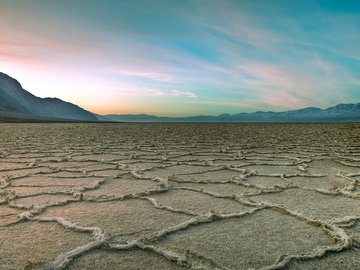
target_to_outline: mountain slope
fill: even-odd
[[[8,113],[21,113],[30,115],[31,119],[38,117],[41,119],[44,118],[49,119],[53,118],[58,120],[61,119],[85,121],[99,121],[95,115],[83,109],[76,105],[61,100],[57,98],[40,98],[35,96],[22,88],[21,84],[18,81],[3,73],[0,73],[0,111]]]
[[[5,111],[19,113],[31,113],[25,107],[18,103],[15,99],[10,96],[4,91],[0,88],[0,111]]]
[[[218,116],[206,116],[206,115],[183,117],[160,117],[152,115],[141,114],[117,115],[112,114],[106,116],[108,119],[119,122],[328,122],[351,121],[360,122],[360,103],[355,104],[339,104],[335,106],[324,109],[313,107],[311,107],[295,110],[280,112],[266,112],[260,111],[253,113],[225,114],[222,114]]]

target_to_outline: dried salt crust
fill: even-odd
[[[360,126],[355,124],[341,125],[185,124],[27,124],[21,125],[1,124],[0,134],[0,264],[3,269],[221,269],[354,269],[359,265],[360,231],[360,142],[358,137]]]

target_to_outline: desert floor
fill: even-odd
[[[0,124],[0,269],[155,269],[359,269],[360,261],[360,125],[300,124]]]

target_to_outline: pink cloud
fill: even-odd
[[[247,88],[252,89],[256,94],[257,100],[260,104],[264,104],[273,107],[288,109],[289,108],[298,108],[308,106],[316,99],[317,91],[313,91],[317,88],[317,84],[313,81],[312,77],[305,73],[296,71],[293,67],[289,66],[274,65],[266,63],[248,63],[240,66],[238,68],[243,77],[242,82],[245,84]]]
[[[277,108],[287,109],[300,108],[311,106],[312,103],[305,99],[296,97],[290,93],[282,92],[275,92],[277,93],[268,94],[262,97],[261,98],[259,102],[260,105],[265,105]]]
[[[253,77],[257,81],[265,85],[274,86],[281,86],[282,88],[287,87],[292,87],[294,83],[294,75],[274,65],[264,64],[251,63],[249,64],[242,65],[238,68],[247,76]]]

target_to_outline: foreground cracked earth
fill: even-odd
[[[360,261],[360,125],[242,124],[0,124],[0,269],[244,269],[359,269]]]

